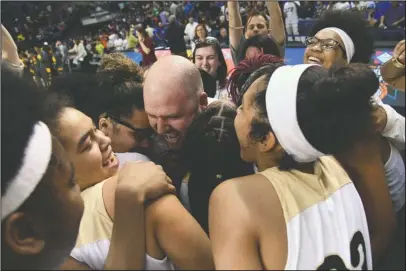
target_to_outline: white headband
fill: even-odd
[[[293,157],[296,162],[311,162],[324,155],[324,154],[315,149],[306,139],[301,130],[298,123],[296,106],[297,102],[297,89],[300,77],[305,70],[312,66],[319,66],[312,64],[300,64],[302,65],[288,66],[283,66],[277,69],[272,75],[267,88],[266,99],[266,108],[269,121],[277,139],[286,152]]]
[[[48,167],[52,151],[52,139],[51,134],[47,126],[42,122],[37,122],[34,127],[33,132],[25,149],[22,165],[14,178],[10,183],[1,199],[1,206],[2,210],[1,217],[2,220],[10,214],[18,209],[33,192],[43,177]]]
[[[351,60],[354,55],[355,51],[355,47],[353,41],[347,33],[341,29],[334,27],[329,27],[322,30],[330,30],[334,32],[338,35],[339,35],[344,44],[345,49],[347,58],[347,62],[350,63]]]

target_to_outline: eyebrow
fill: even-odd
[[[81,148],[86,140],[90,135],[93,130],[90,130],[80,138],[77,148],[77,152],[79,153]]]

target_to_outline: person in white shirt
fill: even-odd
[[[288,41],[299,41],[299,37],[298,24],[299,20],[297,10],[297,4],[293,2],[289,1],[284,4],[285,24],[286,29],[288,36]]]
[[[194,21],[194,19],[195,18],[191,17],[188,19],[188,23],[185,27],[185,31],[184,32],[187,37],[189,41],[191,46],[192,46],[193,41],[195,34],[195,28],[197,27],[198,23]]]

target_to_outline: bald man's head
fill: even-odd
[[[207,106],[207,96],[203,89],[203,83],[199,71],[192,62],[183,57],[177,56],[167,56],[161,58],[151,66],[144,82],[144,101],[146,113],[148,114],[150,123],[157,133],[164,135],[169,145],[174,148],[180,146],[186,130],[192,121],[197,112]]]

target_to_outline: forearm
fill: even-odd
[[[266,3],[269,14],[270,15],[269,28],[273,37],[280,47],[283,47],[285,43],[285,31],[282,14],[280,7],[278,2],[272,1],[267,1]]]
[[[140,45],[145,53],[148,54],[149,54],[151,50],[142,42],[140,40]]]
[[[382,16],[380,18],[380,24],[384,24],[384,18],[386,17]]]
[[[243,34],[243,28],[241,16],[239,12],[239,6],[237,1],[227,1],[227,6],[229,14],[229,28],[230,40],[230,44],[233,48],[237,48]]]
[[[142,270],[144,269],[145,254],[145,236],[144,213],[144,209],[143,200],[125,193],[121,194],[116,192],[115,207],[115,216],[109,252],[103,269]]]

